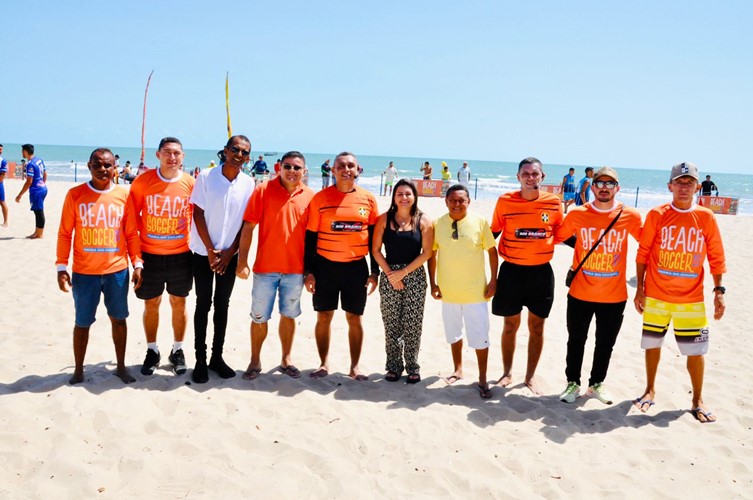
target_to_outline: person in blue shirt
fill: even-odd
[[[256,178],[256,177],[263,178],[264,174],[269,173],[268,168],[266,163],[263,159],[263,155],[259,155],[258,160],[253,164],[252,171],[252,176]]]
[[[563,178],[561,185],[562,194],[563,194],[564,213],[567,213],[569,206],[575,202],[576,197],[575,174],[575,169],[571,167],[568,172]]]
[[[0,227],[8,227],[8,210],[7,205],[5,201],[5,194],[4,179],[7,173],[7,162],[2,156],[3,150],[3,146],[4,145],[0,144],[0,208],[2,212],[3,218],[3,222]]]
[[[25,170],[26,181],[16,199],[19,204],[23,195],[28,189],[31,208],[35,215],[35,231],[26,238],[33,239],[41,239],[43,236],[43,232],[45,224],[44,203],[48,191],[46,186],[47,174],[45,165],[42,159],[34,155],[34,145],[25,143],[22,147],[22,153],[23,157],[27,162]]]
[[[589,201],[590,195],[591,179],[593,178],[594,172],[593,167],[586,167],[585,172],[585,176],[579,181],[578,186],[576,191],[575,204],[577,206],[581,206],[585,204]]]

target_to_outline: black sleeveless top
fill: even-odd
[[[385,249],[387,262],[391,265],[406,265],[413,261],[421,252],[422,246],[422,236],[420,228],[420,221],[411,231],[398,231],[391,228],[391,221],[388,220],[383,237],[383,242]]]

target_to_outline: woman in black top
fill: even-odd
[[[410,180],[401,179],[394,186],[391,205],[387,212],[380,216],[375,227],[372,252],[382,271],[379,285],[383,320],[385,328],[387,362],[385,380],[398,381],[404,369],[408,374],[407,383],[413,384],[420,381],[418,358],[427,285],[424,263],[431,257],[434,236],[431,220],[417,208],[417,189]]]

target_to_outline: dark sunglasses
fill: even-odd
[[[303,169],[304,167],[285,163],[281,166],[286,170],[290,170],[299,171]]]
[[[594,181],[593,183],[597,188],[602,189],[606,187],[607,188],[612,189],[614,188],[619,184],[615,181]]]
[[[230,146],[230,150],[235,154],[240,153],[244,156],[249,156],[251,151],[243,149],[237,146]]]
[[[458,225],[457,221],[453,221],[451,226],[453,230],[452,235],[452,239],[457,240],[458,240],[459,237],[458,232]]]

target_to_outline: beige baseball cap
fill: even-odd
[[[674,180],[681,177],[691,177],[698,181],[699,179],[698,169],[696,165],[692,163],[686,162],[685,162],[674,165],[672,168],[670,176],[670,181]]]
[[[619,183],[618,173],[612,168],[607,166],[603,166],[597,170],[594,174],[593,179],[595,181],[604,176],[608,177]]]

